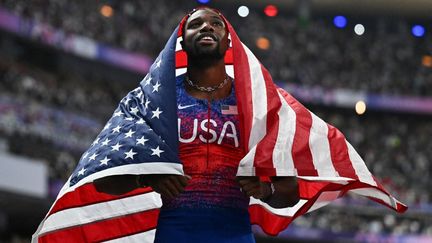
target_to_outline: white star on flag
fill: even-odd
[[[136,115],[139,110],[137,107],[132,107],[130,111],[132,114]]]
[[[144,118],[143,120],[142,118],[140,119],[135,123],[137,124],[141,124],[139,125],[145,124]]]
[[[149,104],[150,104],[150,101],[147,97],[145,103],[146,104],[144,104],[146,109],[147,109]]]
[[[161,150],[160,149],[158,145],[156,149],[150,149],[152,150],[152,154],[150,155],[158,155],[156,156],[160,157],[160,154],[165,151]]]
[[[125,114],[123,112],[119,110],[120,111],[118,111],[114,113],[114,117],[121,116]]]
[[[116,145],[112,146],[111,145],[112,149],[111,151],[119,151],[120,147],[124,146],[122,144],[121,146],[118,142]]]
[[[101,144],[104,146],[107,146],[108,144],[111,140],[110,141],[107,137]]]
[[[145,142],[149,140],[144,138],[146,137],[142,136],[141,138],[135,140],[138,142],[136,143],[137,145],[140,144],[145,145]]]
[[[105,158],[101,160],[100,161],[100,165],[108,165],[108,162],[112,159],[108,159],[106,155]]]
[[[89,154],[87,151],[83,154],[83,159],[86,159]]]
[[[148,79],[146,75],[146,79],[146,83],[145,81],[144,87],[150,84],[152,79],[150,75],[149,74]]]
[[[85,167],[83,167],[79,172],[78,170],[78,177],[80,175],[84,175],[84,172],[87,170],[83,168]]]
[[[131,128],[125,135],[126,135],[125,138],[132,137],[132,136],[135,132],[134,130],[133,132]]]
[[[140,90],[139,90],[136,95],[137,98],[140,99],[141,99],[141,98],[143,94],[144,93]]]
[[[121,126],[118,125],[114,128],[113,128],[112,132],[115,133],[113,132],[119,133],[120,131]]]
[[[125,159],[129,158],[134,159],[133,156],[138,153],[134,152],[132,148],[129,150],[131,151],[125,152],[126,157],[125,158]]]
[[[159,115],[164,111],[159,111],[159,107],[155,110],[157,111],[152,111],[153,114],[151,118],[157,117],[159,120]]]
[[[155,85],[153,87],[152,93],[157,92],[159,92],[159,88],[161,85],[158,80]]]
[[[135,119],[132,117],[128,117],[124,119],[128,121],[133,121]]]
[[[98,155],[99,154],[95,153],[88,158],[90,158],[89,161],[94,160],[95,160]]]
[[[97,144],[98,144],[100,138],[99,137],[97,138],[96,139],[91,145],[92,146],[96,145]]]
[[[162,61],[163,60],[159,59],[156,64],[157,67],[160,67],[160,65]]]

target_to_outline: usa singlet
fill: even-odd
[[[240,146],[239,125],[235,95],[233,83],[230,95],[226,98],[209,101],[192,97],[185,91],[184,76],[176,78],[178,113],[179,156],[183,164],[184,172],[191,177],[183,193],[173,200],[164,199],[159,218],[155,242],[160,243],[186,243],[202,242],[211,243],[215,242],[222,243],[228,242],[251,243],[255,242],[251,229],[248,210],[249,198],[242,193],[236,179],[236,174],[239,162],[244,155],[243,151]]]

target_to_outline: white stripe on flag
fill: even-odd
[[[282,105],[278,113],[279,119],[279,124],[277,140],[275,146],[273,153],[273,163],[276,170],[276,176],[293,176],[297,175],[291,152],[293,143],[296,125],[296,115],[293,109],[289,106],[287,102],[279,92],[278,93]]]
[[[283,208],[274,208],[265,203],[260,200],[250,197],[250,201],[249,205],[260,205],[272,213],[281,216],[290,217],[294,216],[294,215],[303,205],[307,203],[307,200],[302,199],[301,198],[297,204],[291,207]]]
[[[255,167],[253,165],[254,158],[256,151],[256,146],[255,146],[246,154],[240,162],[238,168],[237,172],[237,176],[254,176],[256,175],[255,171]]]
[[[225,67],[227,75],[231,77],[232,78],[234,78],[234,66],[231,64],[226,64]]]
[[[351,163],[354,169],[356,174],[361,182],[363,182],[374,186],[378,186],[377,185],[375,181],[363,160],[348,141],[345,140],[345,141],[347,145],[349,157],[351,161]]]
[[[364,196],[365,196],[379,199],[383,201],[388,205],[396,209],[397,207],[397,200],[388,194],[385,193],[377,189],[373,188],[360,188],[358,189],[353,189],[349,191]]]
[[[183,165],[181,164],[169,162],[145,162],[147,163],[133,164],[129,164],[115,167],[103,170],[90,175],[80,181],[71,187],[68,187],[69,182],[70,178],[58,194],[57,199],[61,197],[66,193],[70,192],[74,190],[80,186],[94,181],[94,180],[108,176],[130,174],[134,175],[147,174],[169,174],[184,175],[183,169]]]
[[[315,202],[307,212],[310,212],[320,208],[327,205],[336,199],[337,199],[340,194],[340,191],[325,191],[321,193]]]
[[[182,40],[182,36],[181,36],[177,38],[176,43],[175,52],[182,50],[182,47],[180,43]]]
[[[310,130],[309,145],[311,151],[313,163],[317,171],[319,176],[330,177],[335,176],[339,176],[333,165],[331,158],[329,141],[328,140],[328,125],[321,119],[311,112],[312,120],[312,125]]]
[[[232,64],[226,64],[225,66],[227,75],[233,78],[234,78],[234,69]],[[175,73],[176,77],[177,77],[181,75],[186,73],[187,72],[187,68],[178,68],[175,70],[176,74]]]
[[[104,241],[104,243],[153,243],[154,241],[156,230],[154,229],[149,231],[148,231],[132,235],[131,235],[116,239],[107,241]]]
[[[39,234],[42,234],[56,230],[102,220],[120,216],[144,211],[156,208],[160,208],[162,204],[159,193],[151,192],[150,193],[142,194],[121,199],[74,208],[68,209],[52,214],[46,219],[42,228]]]
[[[267,107],[267,96],[265,82],[262,72],[261,66],[259,62],[249,49],[242,43],[244,50],[247,55],[250,68],[251,91],[253,112],[252,127],[249,140],[249,149],[257,145],[260,140],[264,137],[267,131],[266,123]],[[254,163],[252,159],[251,163]]]
[[[185,73],[186,73],[187,69],[188,68],[177,68],[175,71],[175,73],[176,77],[177,77]]]

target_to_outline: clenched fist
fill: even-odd
[[[271,196],[272,192],[271,188],[270,183],[262,182],[260,181],[259,177],[253,176],[247,177],[237,177],[237,180],[243,193],[245,193],[245,195],[254,197],[254,198],[263,200]]]
[[[184,190],[188,183],[190,176],[174,175],[161,174],[159,175],[146,175],[145,180],[146,184],[152,187],[154,191],[158,192],[164,198],[173,199],[181,194]]]

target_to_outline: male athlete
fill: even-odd
[[[272,177],[270,182],[262,182],[259,177],[236,177],[239,162],[245,155],[240,137],[239,121],[236,107],[235,82],[226,72],[224,58],[229,45],[227,26],[220,14],[215,10],[208,8],[200,8],[190,12],[182,30],[183,35],[182,48],[187,54],[187,73],[176,78],[177,107],[179,134],[179,156],[182,162],[185,175],[127,175],[106,177],[95,181],[97,190],[113,194],[121,194],[143,186],[150,186],[161,195],[163,203],[159,217],[155,242],[254,242],[248,211],[249,197],[260,199],[274,208],[282,208],[291,206],[297,203],[299,199],[296,177]]]

